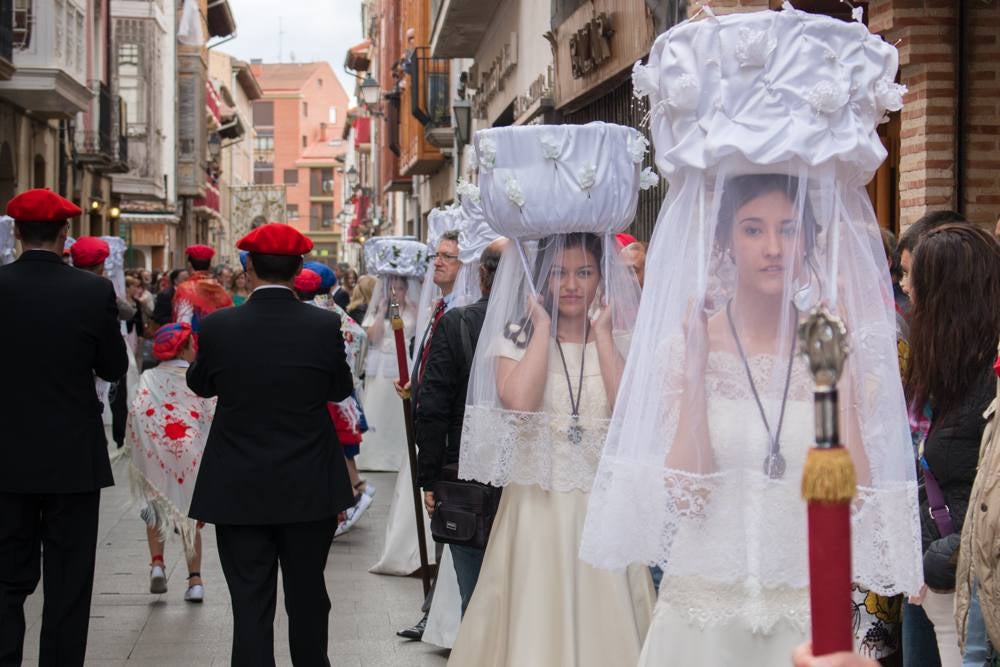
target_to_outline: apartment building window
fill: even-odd
[[[319,78],[317,79],[318,87],[322,87],[323,86],[323,82],[322,78]]]
[[[295,185],[299,182],[297,169],[285,169],[283,173],[283,183],[290,185]]]
[[[254,185],[269,185],[274,184],[274,173],[271,165],[264,165],[257,163],[254,166]]]
[[[303,101],[303,107],[302,105],[303,111],[303,115],[304,117],[308,117],[308,102]]]
[[[274,140],[273,131],[269,130],[258,130],[258,134],[254,137],[254,151],[259,152],[274,151]]]
[[[337,108],[333,106],[329,107],[328,116],[329,123],[335,125],[337,121]]]
[[[310,206],[310,229],[312,231],[332,228],[333,224],[333,203],[315,203]]]
[[[301,140],[301,144],[303,149],[307,148],[308,144],[308,140],[306,135],[302,135]]]
[[[315,168],[310,170],[310,196],[315,197],[333,197],[334,184],[334,180],[333,168]]]
[[[33,8],[33,0],[14,0],[13,19],[13,48],[20,50],[27,49],[30,45],[34,21]]]
[[[254,102],[252,107],[253,119],[253,123],[255,127],[266,126],[274,126],[274,103],[270,101],[264,101],[262,102]]]
[[[145,92],[144,81],[140,71],[140,64],[141,52],[139,43],[121,43],[118,48],[118,62],[119,94],[126,104],[127,121],[129,125],[144,134],[145,126]]]
[[[290,221],[295,221],[299,220],[299,208],[297,204],[288,204],[286,207],[288,219]]]

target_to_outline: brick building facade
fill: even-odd
[[[258,185],[284,184],[286,193],[287,221],[308,235],[332,257],[337,257],[337,235],[333,223],[344,204],[336,195],[342,190],[336,159],[344,150],[342,135],[348,104],[348,97],[328,62],[307,63],[251,64],[263,91],[263,98],[253,103],[253,124],[256,132],[254,152],[254,183]]]

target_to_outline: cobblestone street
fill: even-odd
[[[217,555],[214,530],[208,526],[204,532],[204,559],[202,569],[206,587],[206,600],[201,606],[183,601],[186,573],[179,540],[168,542],[166,555],[169,589],[163,596],[148,593],[148,553],[143,523],[129,497],[127,463],[118,461],[114,467],[117,484],[102,494],[100,529],[86,665],[155,665],[159,667],[229,665],[232,630],[230,600]],[[332,603],[329,642],[331,664],[336,667],[375,666],[444,666],[445,652],[431,645],[406,641],[395,636],[396,630],[412,625],[420,618],[421,590],[420,579],[373,575],[366,570],[378,559],[394,483],[393,474],[371,474],[367,477],[379,489],[375,502],[353,531],[335,540],[326,569],[326,579]],[[36,663],[42,606],[41,585],[26,605],[28,632],[25,649],[25,664]],[[291,665],[280,581],[275,629],[275,652],[278,665]]]

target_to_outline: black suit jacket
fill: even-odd
[[[0,268],[0,310],[6,319],[0,327],[0,347],[4,352],[4,373],[8,388],[0,405],[0,422],[3,426],[3,436],[0,440],[0,493],[85,493],[114,484],[108,457],[101,405],[95,389],[95,375],[111,382],[120,379],[128,369],[126,350],[120,331],[115,294],[111,281],[66,265],[57,254],[44,251],[27,251],[15,262]]]
[[[187,384],[197,395],[219,399],[200,468],[189,514],[194,518],[215,524],[262,525],[315,521],[331,517],[355,503],[342,450],[326,407],[327,402],[345,400],[354,388],[337,314],[300,302],[290,290],[279,287],[255,291],[243,307],[218,310],[201,321],[197,359],[187,372]]]
[[[440,320],[430,343],[430,348],[415,414],[416,439],[419,444],[418,461],[418,483],[426,490],[433,490],[434,483],[440,480],[442,468],[446,465],[458,462],[465,405],[472,359],[467,359],[465,352],[467,346],[474,350],[479,338],[487,307],[487,298],[465,307],[453,309],[445,313]],[[463,342],[461,321],[464,313],[471,341]]]

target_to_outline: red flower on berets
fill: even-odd
[[[31,189],[16,196],[7,203],[6,214],[18,221],[28,221],[62,223],[71,218],[81,214],[82,210],[70,201],[47,189]]]
[[[101,238],[89,236],[79,238],[74,242],[70,248],[70,254],[74,266],[84,268],[100,265],[106,260],[110,253],[110,249],[108,243]]]
[[[185,343],[192,333],[190,324],[183,322],[166,324],[160,327],[154,336],[153,353],[158,360],[164,361],[176,358]],[[172,411],[173,405],[168,403],[163,406]]]
[[[215,252],[214,249],[209,246],[200,244],[189,245],[185,250],[185,254],[193,260],[204,261],[210,260],[214,256]]]
[[[322,279],[320,275],[311,269],[303,269],[295,278],[293,284],[295,289],[299,291],[309,293],[318,291],[322,283]]]
[[[253,253],[280,255],[302,255],[313,249],[313,242],[292,226],[285,224],[271,222],[256,228],[237,242],[237,248]]]

